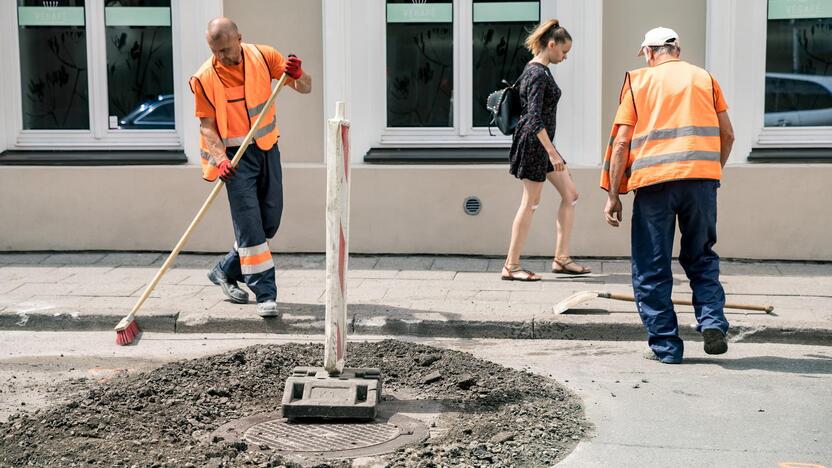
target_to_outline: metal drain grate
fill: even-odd
[[[465,198],[463,205],[463,208],[466,214],[473,216],[478,214],[481,210],[482,205],[481,201],[478,197],[473,196]]]
[[[273,449],[294,452],[326,452],[350,450],[364,448],[389,442],[397,438],[401,433],[400,429],[396,426],[384,423],[363,423],[318,424],[288,423],[283,419],[267,421],[253,426],[245,431],[243,438],[251,443],[259,445],[264,444]]]

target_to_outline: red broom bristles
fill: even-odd
[[[133,342],[133,341],[140,331],[136,320],[134,318],[127,327],[121,330],[116,330],[117,335],[116,338],[116,343],[119,345],[127,345]]]

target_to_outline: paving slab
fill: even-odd
[[[356,270],[350,269],[349,274],[349,278],[370,279],[386,279],[395,278],[398,273],[398,270]]]
[[[436,280],[446,280],[448,281],[453,280],[457,273],[456,271],[430,270],[403,270],[397,272],[396,279],[413,279]]]
[[[273,254],[273,260],[278,270],[287,269],[311,269],[324,270],[326,263],[326,256],[322,254]]]
[[[488,270],[489,260],[484,258],[458,257],[437,257],[432,266],[432,270],[436,270],[454,272],[484,272]]]
[[[121,281],[123,280],[115,276],[110,276],[111,273],[118,269],[114,266],[98,265],[91,265],[87,266],[67,266],[61,267],[59,271],[70,276],[57,280],[63,283],[81,284],[100,283],[107,283]]]
[[[167,254],[155,253],[110,253],[105,256],[95,264],[100,265],[127,266],[148,266],[156,264],[160,266],[162,261],[167,257]]]
[[[107,255],[103,253],[55,253],[44,259],[41,263],[47,265],[89,265],[97,263]]]
[[[218,261],[222,259],[223,255],[211,255],[189,254],[180,254],[174,261],[174,267],[187,268],[198,268],[207,270],[216,265]]]
[[[0,253],[0,264],[39,264],[52,254],[50,253]]]
[[[403,287],[399,288],[393,287],[388,289],[387,293],[384,298],[385,300],[410,299],[443,300],[448,294],[449,290],[442,288],[415,286],[417,287]]]
[[[53,282],[63,281],[67,278],[72,276],[72,273],[64,270],[63,268],[51,265],[28,265],[24,266],[16,265],[2,265],[0,268],[0,281],[21,281],[25,282],[29,281],[46,282]]]
[[[135,294],[145,287],[146,283],[142,282],[133,281],[131,282],[103,283],[99,282],[89,282],[76,285],[69,294],[79,296],[112,297],[127,297]]]
[[[374,256],[369,257],[363,256],[356,256],[350,255],[348,262],[349,270],[371,270],[377,265],[379,258]]]
[[[787,276],[805,277],[832,276],[832,263],[824,263],[820,264],[812,263],[776,263],[775,265],[782,275]]]
[[[427,256],[383,256],[385,257],[380,257],[375,267],[376,270],[429,270],[434,262],[436,258]]]
[[[25,284],[24,282],[20,281],[0,281],[0,295],[7,294],[11,292]]]
[[[11,298],[18,297],[29,297],[37,295],[66,296],[79,286],[78,285],[69,283],[37,283],[27,282],[14,289],[4,293],[5,296]]]

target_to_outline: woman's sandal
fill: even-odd
[[[513,269],[508,265],[504,265],[501,279],[507,281],[517,281],[528,282],[539,281],[543,278],[528,270],[523,269],[520,265],[514,265],[517,267]]]
[[[583,275],[591,273],[591,268],[579,265],[572,260],[571,257],[565,257],[562,261],[557,258],[553,259],[552,270],[553,273],[561,274],[576,275]],[[581,268],[579,270],[571,270],[566,268],[569,264],[573,264]]]

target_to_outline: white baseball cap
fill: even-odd
[[[668,44],[672,44],[678,47],[680,46],[678,34],[673,29],[662,27],[657,27],[647,32],[638,52],[638,56],[642,56],[644,53],[644,47],[651,46],[662,46]]]

